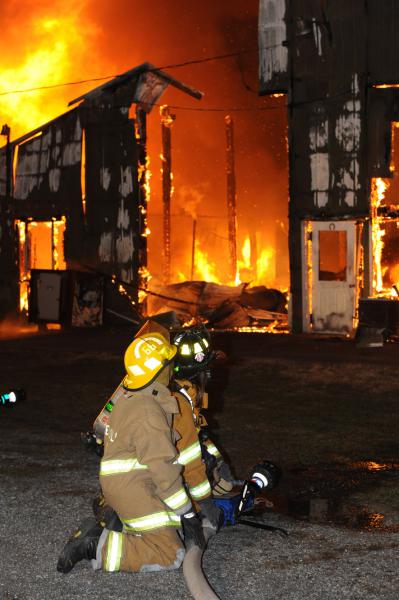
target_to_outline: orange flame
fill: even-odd
[[[201,249],[197,240],[195,248],[195,275],[201,279],[208,282],[221,283],[219,278],[216,273],[217,268],[215,264],[209,260],[207,253],[202,250]]]
[[[244,240],[241,250],[241,257],[238,261],[237,275],[235,281],[228,280],[227,272],[222,272],[215,263],[209,259],[208,253],[201,248],[200,242],[196,239],[195,246],[195,254],[194,279],[199,279],[204,281],[233,286],[238,285],[244,282],[253,285],[269,285],[273,282],[272,268],[272,264],[275,251],[270,247],[263,248],[255,262],[251,257],[251,245],[249,235]],[[178,281],[187,281],[189,272],[188,268],[179,270],[177,274]]]
[[[274,248],[269,247],[262,249],[260,257],[257,260],[257,278],[255,283],[259,284],[262,283],[270,283],[271,277],[272,260],[275,254]]]
[[[25,23],[25,35],[30,41],[31,46],[26,48],[25,54],[16,60],[15,47],[8,61],[12,66],[1,71],[0,86],[0,96],[0,111],[3,122],[9,123],[13,139],[32,130],[65,111],[66,99],[71,99],[71,94],[77,93],[75,88],[72,93],[70,88],[31,91],[27,93],[19,93],[5,94],[19,90],[26,90],[46,86],[52,86],[69,81],[76,80],[76,64],[85,64],[84,58],[89,55],[92,39],[98,32],[90,23],[85,22],[83,35],[79,10],[71,9],[69,15],[53,16],[48,8],[48,14],[37,17],[30,23]],[[7,62],[7,54],[9,50],[3,37],[2,49],[3,64]],[[96,70],[95,65],[90,64],[91,76]],[[23,41],[19,47],[23,49]],[[82,76],[80,71],[78,79]]]
[[[385,180],[381,178],[376,178],[372,180],[371,204],[372,222],[372,235],[373,257],[373,292],[375,296],[384,295],[383,278],[382,266],[381,262],[384,245],[383,237],[385,236],[385,229],[383,229],[383,219],[378,214],[378,209],[385,197],[386,190],[388,189],[389,183]]]
[[[49,221],[36,222],[31,220],[26,221],[16,220],[16,226],[18,231],[19,249],[19,304],[21,313],[28,310],[28,297],[30,274],[30,269],[34,268],[43,269],[51,268],[57,270],[65,270],[66,266],[63,243],[66,219],[63,215],[60,220],[53,219]],[[45,230],[50,230],[45,235]],[[29,250],[27,247],[27,241],[29,245]]]
[[[252,285],[271,285],[273,281],[273,259],[275,255],[275,250],[271,247],[262,248],[260,255],[256,257],[252,256],[251,241],[249,236],[246,236],[241,249],[241,259],[238,260],[238,274],[236,283],[246,282]]]

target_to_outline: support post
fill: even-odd
[[[138,234],[139,246],[137,254],[135,258],[138,275],[138,288],[134,290],[134,297],[132,298],[134,302],[140,304],[142,314],[146,314],[146,293],[139,294],[139,288],[146,291],[148,283],[147,254],[147,237],[148,233],[147,220],[147,205],[149,198],[149,178],[147,146],[147,134],[146,111],[138,104],[136,111],[135,129],[136,131],[136,141],[138,149],[138,179],[139,189],[137,218],[138,224]]]
[[[254,231],[250,233],[250,234],[251,266],[253,273],[253,275],[255,282],[258,278],[258,254],[257,237],[257,233],[258,232]]]
[[[229,258],[231,275],[233,282],[236,278],[237,266],[237,229],[236,206],[236,189],[235,166],[234,137],[234,130],[233,121],[230,115],[225,116],[226,138],[226,151],[227,173],[227,205],[228,227]]]
[[[192,282],[194,278],[195,268],[195,256],[196,236],[196,227],[197,223],[196,219],[193,219],[192,236],[192,247],[191,268],[191,280]]]
[[[171,129],[176,116],[171,114],[168,106],[164,105],[160,108],[162,136],[162,179],[163,201],[163,240],[164,262],[164,284],[170,283],[171,271],[171,220],[170,216],[171,208],[171,199],[173,191],[173,182],[171,152]]]
[[[10,140],[10,127],[6,124],[1,127],[0,135],[6,137],[5,158],[2,168],[2,183],[0,191],[0,318],[4,318],[8,314],[17,314],[18,310],[18,277],[16,247],[16,237],[14,229],[14,208],[12,200],[12,150]]]

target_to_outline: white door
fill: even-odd
[[[308,240],[305,244],[307,261],[308,275],[304,291],[306,296],[304,304],[308,314],[304,314],[305,322],[305,330],[309,331],[342,334],[350,334],[354,327],[356,295],[356,254],[356,225],[354,221],[334,221],[326,222],[315,221],[307,223],[305,230]]]
[[[37,283],[37,292],[38,320],[53,321],[58,321],[60,317],[61,276],[61,272],[47,272],[43,271],[38,278]]]

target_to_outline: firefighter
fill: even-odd
[[[233,477],[229,466],[224,459],[220,451],[209,436],[207,422],[201,410],[208,408],[208,395],[206,387],[210,377],[210,365],[216,358],[216,353],[212,348],[210,336],[206,328],[202,324],[179,331],[175,336],[173,342],[177,349],[177,353],[174,364],[174,379],[175,389],[185,396],[191,406],[194,420],[201,444],[203,458],[207,468],[207,473],[212,485],[213,496],[219,496],[230,492],[233,487]]]
[[[198,468],[194,461],[201,462],[199,442],[194,427],[194,435],[176,436],[172,427],[172,420],[178,413],[178,404],[167,387],[171,377],[176,347],[170,344],[168,331],[149,320],[125,352],[125,366],[127,374],[113,396],[114,402],[105,430],[104,453],[100,468],[100,481],[105,501],[117,514],[122,527],[120,531],[114,531],[94,520],[85,521],[64,547],[57,565],[59,572],[67,573],[81,559],[91,559],[93,568],[108,571],[152,571],[179,568],[184,556],[184,548],[176,529],[182,526],[186,547],[194,544],[203,548],[205,544],[201,522],[191,500],[197,501],[206,523],[217,529],[220,518],[219,509],[210,501],[211,490],[204,471]],[[185,468],[188,494],[183,484],[182,472]]]

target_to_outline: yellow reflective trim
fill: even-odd
[[[201,448],[200,444],[197,440],[196,442],[187,448],[181,451],[178,458],[176,462],[182,465],[186,465],[198,458],[201,457]]]
[[[191,351],[189,345],[187,344],[182,344],[181,348],[180,349],[180,354],[188,356],[191,355]]]
[[[158,513],[154,513],[145,517],[133,519],[123,519],[122,521],[126,530],[131,530],[139,532],[152,530],[166,526],[173,526],[180,527],[180,517],[169,511],[163,511]]]
[[[139,470],[148,469],[148,465],[143,465],[139,463],[138,459],[133,458],[131,459],[107,460],[102,460],[100,466],[100,475],[105,476],[115,474],[126,473],[135,470]]]
[[[105,568],[106,571],[111,572],[120,571],[120,564],[122,553],[122,547],[123,539],[121,533],[117,532],[110,531],[107,542],[107,546]]]
[[[166,499],[164,501],[168,506],[174,510],[175,510],[183,506],[188,502],[189,502],[189,499],[184,489],[182,487],[182,489]]]
[[[190,495],[196,500],[200,499],[205,496],[209,495],[211,492],[211,488],[208,480],[205,480],[205,481],[198,485],[193,487],[190,486]]]
[[[205,443],[206,447],[209,453],[214,456],[221,456],[221,453],[213,443]]]

